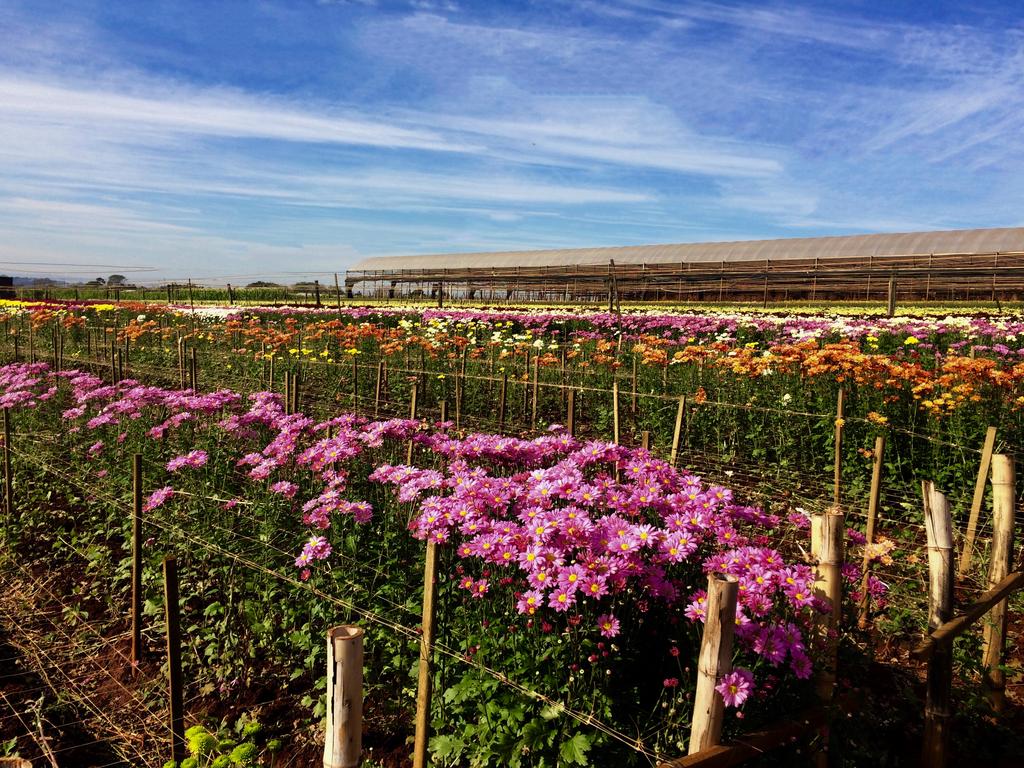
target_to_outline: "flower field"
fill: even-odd
[[[53,572],[61,589],[47,593],[55,630],[123,655],[131,535],[132,455],[142,455],[147,653],[131,699],[88,689],[131,715],[102,735],[114,742],[131,730],[118,755],[134,765],[162,765],[167,756],[160,667],[161,559],[179,557],[190,721],[190,766],[234,764],[217,728],[250,728],[249,764],[270,764],[275,755],[314,760],[324,708],[326,628],[346,621],[364,626],[367,764],[401,765],[413,729],[426,547],[437,547],[439,568],[429,750],[435,765],[646,765],[686,754],[710,574],[728,574],[739,582],[732,668],[716,685],[727,709],[726,734],[738,734],[816,702],[815,685],[838,642],[842,692],[861,686],[878,648],[896,653],[925,628],[925,558],[919,482],[931,479],[949,495],[958,532],[965,529],[987,428],[995,426],[997,453],[1016,453],[1024,440],[1024,318],[1009,315],[896,317],[638,311],[616,314],[538,310],[353,307],[342,310],[190,308],[134,303],[0,302],[0,404],[10,416],[14,511],[5,522],[9,553],[1,569],[9,590]],[[829,631],[810,551],[811,519],[837,503],[846,514],[843,624]],[[871,542],[865,540],[869,487],[877,437],[885,437],[879,521]],[[978,528],[978,554],[963,589],[981,586],[991,515]],[[864,731],[837,728],[832,739],[855,755],[871,754]],[[803,760],[791,747],[780,760]],[[856,626],[862,604],[870,621]]]

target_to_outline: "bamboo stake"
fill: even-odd
[[[675,423],[670,459],[670,464],[674,467],[677,461],[682,430],[684,421],[686,405],[686,399],[684,394],[679,399]]]
[[[171,734],[171,751],[173,760],[180,761],[184,758],[183,678],[182,673],[179,596],[178,577],[175,558],[167,555],[163,562],[165,609],[169,686],[169,722]]]
[[[732,651],[738,590],[738,579],[732,575],[710,574],[708,580],[706,615],[698,661],[698,677],[688,751],[691,755],[720,743],[724,711],[724,699],[715,689],[722,677],[731,671]]]
[[[375,387],[374,410],[374,417],[377,418],[379,414],[379,410],[381,399],[381,390],[383,377],[384,361],[380,359],[377,366],[377,373]]]
[[[973,497],[965,540],[959,563],[958,578],[963,579],[970,568],[978,521],[984,498],[995,441],[997,431],[995,426],[988,426],[986,433],[981,460]]]
[[[613,441],[616,445],[620,444],[620,425],[619,402],[619,390],[618,379],[613,381],[612,395],[613,401]]]
[[[1000,583],[1008,575],[1014,548],[1015,500],[1015,469],[1012,457],[1000,454],[992,456],[993,532],[989,580],[990,588]],[[1008,617],[1007,613],[1008,601],[1004,598],[992,608],[983,628],[984,645],[981,664],[986,668],[984,679],[987,694],[995,710],[1000,713],[1005,708],[1005,674],[1002,667]]]
[[[537,423],[538,409],[539,372],[540,366],[540,355],[538,354],[534,359],[533,371],[532,394],[532,417],[531,424],[532,428],[536,428]]]
[[[929,563],[929,630],[934,630],[951,619],[953,605],[952,523],[947,500],[931,481],[924,481],[922,485]],[[929,660],[925,709],[925,725],[922,752],[922,765],[938,768],[945,768],[948,760],[949,727],[952,711],[951,693],[952,687],[952,647],[944,643]]]
[[[410,419],[417,419],[417,386],[414,382],[410,388]],[[407,457],[406,464],[412,465],[412,461],[414,446],[414,441],[410,438],[407,448]]]
[[[430,709],[432,686],[432,659],[435,628],[436,574],[436,544],[428,541],[425,561],[422,616],[422,633],[420,641],[420,648],[413,762],[413,768],[424,768],[427,764],[427,749],[429,737]]]
[[[360,765],[362,729],[364,630],[357,626],[343,625],[330,628],[327,634],[327,717],[323,763],[324,768],[356,768]]]
[[[570,388],[567,392],[567,422],[566,426],[568,431],[571,436],[575,436],[575,422],[576,400],[576,390]]]
[[[872,561],[869,555],[869,548],[874,542],[874,535],[879,502],[881,474],[885,444],[885,436],[876,436],[873,457],[872,476],[869,495],[865,549],[862,565],[861,597],[859,609],[858,625],[861,629],[865,629],[869,623],[870,606],[869,583]]]
[[[352,405],[353,409],[356,409],[358,401],[358,369],[357,356],[353,354],[352,359]]]
[[[532,359],[531,349],[527,349],[522,378],[523,385],[522,394],[522,421],[525,423],[528,417],[530,405],[530,375]],[[518,379],[518,375],[515,371],[515,367],[513,362],[513,369],[515,378]]]
[[[143,499],[142,470],[142,454],[134,453],[132,460],[133,498],[132,533],[131,610],[131,663],[133,671],[137,671],[141,661],[142,647],[141,623],[143,603],[142,580],[142,515]]]
[[[649,450],[650,444],[650,431],[646,430],[641,432],[641,448],[644,450]]]
[[[503,431],[506,411],[508,375],[505,371],[502,378],[500,392],[499,414],[498,421],[498,432]]]
[[[442,424],[448,421],[448,407],[447,400],[443,399],[439,401],[439,405],[440,415],[439,420]]]
[[[177,342],[179,373],[179,389],[183,391],[186,387],[185,358],[185,339],[179,335]]]
[[[835,428],[834,482],[833,504],[840,505],[841,469],[841,458],[844,417],[845,389],[840,389],[838,395]]]
[[[632,356],[631,390],[631,414],[635,416],[638,409],[638,358],[635,352]]]
[[[14,509],[13,481],[11,459],[11,432],[10,407],[3,407],[3,437],[4,441],[3,452],[4,482],[4,500],[6,519],[6,524],[9,526],[13,519]]]

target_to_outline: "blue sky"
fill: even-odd
[[[327,0],[165,2],[0,0],[0,272],[104,275],[117,270],[138,279],[185,278],[236,283],[286,273],[330,274],[370,255],[718,240],[1024,224],[1024,17],[1017,3],[911,2],[730,3],[653,0],[493,3],[434,0],[344,2]]]

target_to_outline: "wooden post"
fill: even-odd
[[[338,277],[338,273],[334,273],[334,280],[336,292],[336,309],[341,310],[341,301],[340,286]]]
[[[268,391],[273,392],[275,387],[275,362],[276,354],[272,350],[269,362],[268,375]]]
[[[924,481],[922,485],[929,566],[929,631],[935,630],[952,617],[953,599],[952,525],[948,502],[943,494],[935,489],[932,481]],[[934,653],[928,664],[922,763],[930,768],[945,768],[948,759],[949,728],[952,711],[952,644],[943,644]]]
[[[446,399],[439,400],[439,407],[440,413],[439,420],[442,424],[448,421],[448,405]]]
[[[618,381],[617,379],[613,381],[612,399],[613,397],[613,441],[616,445],[620,444],[619,391]]]
[[[6,526],[11,524],[13,517],[14,509],[13,480],[11,458],[11,434],[10,407],[3,407],[3,437],[4,441],[3,450],[4,484],[4,505],[6,517]]]
[[[384,360],[379,360],[377,367],[377,373],[375,386],[374,409],[374,418],[378,418],[381,399],[382,386],[384,369]]]
[[[1000,583],[1009,573],[1014,549],[1015,499],[1015,471],[1013,458],[1009,456],[998,454],[992,458],[993,518],[993,532],[989,580],[990,589]],[[983,628],[984,642],[982,664],[985,668],[984,681],[990,701],[997,712],[1001,712],[1005,706],[1005,674],[1002,668],[1004,647],[1007,630],[1007,601],[1005,597],[991,609]]]
[[[137,671],[142,658],[142,643],[141,626],[143,602],[142,581],[142,518],[143,496],[142,471],[142,454],[134,453],[132,463],[133,498],[132,536],[131,607],[131,662],[133,671]]]
[[[575,431],[576,392],[574,389],[569,389],[567,393],[567,420],[566,427],[570,435],[574,437]]]
[[[194,392],[198,392],[198,377],[197,354],[197,350],[194,346],[190,348],[190,387]]]
[[[880,493],[880,483],[885,443],[885,436],[876,436],[873,458],[873,464],[868,506],[865,551],[862,564],[861,596],[859,610],[858,626],[864,630],[869,624],[870,605],[869,586],[869,579],[872,562],[868,550],[874,542],[874,536]]]
[[[650,433],[647,429],[641,432],[641,448],[644,450],[649,450],[650,446]]]
[[[685,414],[686,404],[686,399],[684,394],[679,399],[677,410],[671,451],[670,456],[670,463],[673,467],[676,465]]]
[[[168,662],[169,690],[169,722],[171,734],[171,752],[173,761],[181,761],[184,757],[183,679],[182,674],[178,576],[175,557],[166,555],[163,562],[166,630]]]
[[[323,763],[324,768],[356,768],[360,765],[362,729],[364,630],[357,626],[343,625],[330,628],[327,634],[327,694],[326,705],[327,717]]]
[[[825,514],[818,516],[820,537],[817,546],[816,578],[814,588],[817,596],[828,601],[831,607],[829,612],[820,617],[819,622],[823,637],[825,653],[817,678],[817,689],[819,697],[824,703],[832,700],[836,676],[838,633],[841,617],[842,583],[842,568],[844,561],[844,534],[845,516],[838,507],[834,507]]]
[[[314,279],[314,288],[315,304],[318,309],[322,307],[321,300],[319,279]]]
[[[834,484],[833,503],[838,506],[840,503],[842,444],[844,421],[844,412],[845,390],[841,388],[838,393],[836,419],[835,421],[834,456]]]
[[[710,574],[708,580],[705,623],[698,660],[698,677],[688,751],[691,755],[720,743],[724,711],[724,699],[715,689],[723,676],[731,672],[732,651],[738,590],[738,580],[734,575]]]
[[[896,306],[896,277],[894,273],[890,277],[888,285],[887,310],[887,317],[894,317]]]
[[[427,750],[429,737],[430,709],[432,686],[432,658],[435,628],[436,574],[436,544],[428,541],[426,549],[422,613],[422,633],[420,641],[420,648],[413,762],[413,768],[425,768],[427,764]]]
[[[965,540],[959,563],[958,578],[963,579],[970,568],[979,515],[983,502],[996,436],[996,426],[988,426],[982,452],[981,461],[975,487]]]
[[[293,414],[299,413],[300,407],[300,371],[298,370],[292,373],[291,397],[292,399],[290,411]]]
[[[191,279],[189,277],[188,282],[188,286],[190,305],[191,310],[193,317],[193,328],[194,326],[194,300],[193,287]]]
[[[417,394],[418,388],[416,383],[413,383],[410,388],[410,412],[409,419],[417,419]],[[412,460],[414,447],[414,442],[411,438],[408,442],[406,462],[408,464],[412,464]]]
[[[227,288],[228,300],[229,306],[233,306],[234,302],[234,299],[232,287],[230,283],[227,283]]]

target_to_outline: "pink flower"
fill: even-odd
[[[275,493],[285,496],[287,498],[293,498],[296,494],[298,490],[298,486],[295,484],[288,481],[280,481],[270,485],[270,490]]]
[[[186,467],[191,468],[199,468],[205,465],[208,460],[208,456],[206,452],[201,450],[193,450],[187,454],[176,457],[170,460],[167,465],[167,470],[173,472]]]
[[[616,637],[620,632],[620,623],[618,619],[611,614],[603,614],[597,618],[597,625],[602,636],[609,638]]]
[[[678,687],[679,683],[678,678],[666,678],[663,682],[663,686],[666,688],[674,688]]]
[[[168,500],[173,496],[174,492],[172,486],[167,486],[153,492],[148,498],[144,505],[143,510],[147,512],[162,506]]]
[[[714,689],[722,695],[725,706],[730,707],[740,707],[749,696],[753,689],[753,674],[748,670],[738,667],[723,677]]]

